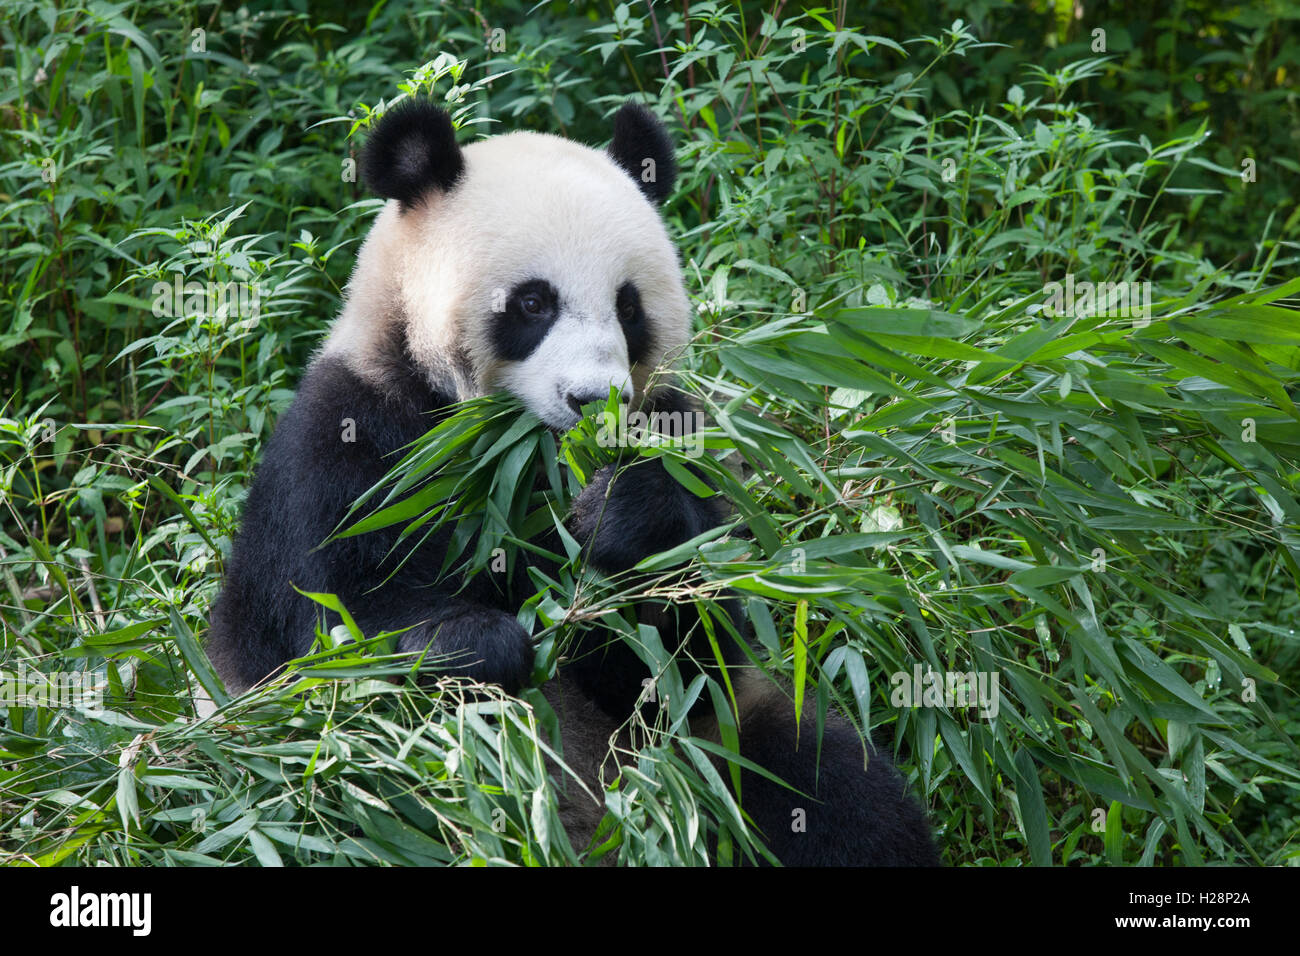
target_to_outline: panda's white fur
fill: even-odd
[[[363,162],[368,184],[388,200],[359,252],[343,310],[263,453],[213,616],[207,650],[230,690],[242,691],[310,648],[314,629],[336,621],[296,590],[335,593],[365,633],[400,632],[397,649],[455,659],[443,669],[516,691],[531,677],[534,650],[515,613],[534,588],[523,569],[520,581],[461,580],[441,574],[449,534],[430,535],[395,569],[396,527],[321,545],[359,495],[382,479],[396,451],[429,429],[429,415],[465,398],[507,389],[557,430],[575,422],[580,406],[618,386],[625,402],[677,411],[685,406],[651,374],[673,361],[690,336],[690,311],[677,254],[655,207],[670,191],[676,165],[665,129],[646,110],[627,104],[615,116],[615,135],[607,152],[537,133],[510,133],[460,147],[446,113],[428,104],[408,103],[386,114],[371,135]],[[742,805],[782,863],[929,865],[938,862],[923,814],[885,754],[863,743],[850,724],[832,714],[817,745],[800,746],[790,699],[751,667],[741,646],[724,640],[719,647],[736,688],[742,757],[786,780],[794,791],[742,768]],[[599,472],[575,499],[566,523],[590,566],[609,574],[626,574],[644,557],[673,548],[726,520],[718,499],[694,496],[653,461]],[[575,632],[559,676],[544,689],[560,718],[566,760],[597,794],[611,739],[619,737],[641,695],[646,667],[625,643],[598,624]],[[640,604],[640,621],[657,628],[666,647],[676,647],[685,679],[716,658],[693,605]],[[569,789],[560,814],[580,847],[593,831],[602,808]],[[698,706],[690,718],[696,733],[717,738],[712,713]],[[739,602],[726,597],[721,610],[743,629]],[[815,717],[801,714],[803,740],[815,739]],[[343,421],[353,422],[353,440],[339,440]],[[802,829],[790,828],[791,813],[801,814]]]
[[[513,392],[553,427],[571,426],[577,415],[561,398],[566,391],[599,392],[615,384],[628,402],[644,393],[648,374],[684,345],[690,332],[689,305],[676,252],[658,216],[626,172],[602,152],[547,134],[517,131],[464,146],[464,173],[452,191],[427,193],[412,210],[390,199],[362,247],[344,308],[325,345],[325,354],[343,355],[363,376],[378,379],[376,353],[389,346],[377,316],[406,318],[410,354],[426,368],[446,368],[449,353],[463,350],[473,376],[452,365],[458,399],[503,389]],[[505,291],[533,276],[563,277],[564,312],[538,349],[522,362],[502,362],[494,354],[481,317],[499,311]],[[614,307],[615,291],[628,280],[637,286],[654,335],[647,359],[632,368]]]

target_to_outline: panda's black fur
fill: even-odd
[[[478,374],[472,348],[455,342],[434,352],[412,345],[413,321],[394,297],[378,297],[384,314],[362,317],[374,323],[362,364],[353,359],[351,340],[316,357],[263,453],[212,618],[207,651],[230,689],[242,691],[310,650],[316,625],[333,626],[339,619],[293,589],[336,594],[366,634],[404,629],[398,649],[453,656],[446,669],[517,693],[528,681],[534,664],[530,636],[515,618],[522,596],[482,575],[465,582],[439,578],[448,542],[445,533],[431,536],[394,572],[391,555],[397,527],[322,544],[358,497],[382,479],[400,448],[427,432],[440,411],[460,399]],[[744,769],[741,802],[778,859],[787,865],[933,865],[939,862],[924,814],[884,752],[865,746],[849,722],[830,714],[818,749],[814,715],[806,713],[796,749],[792,702],[754,670],[741,647],[726,641],[724,655],[738,692],[741,754],[809,796],[803,796]],[[609,574],[626,572],[644,557],[673,547],[726,520],[722,505],[684,489],[657,461],[643,461],[618,473],[602,470],[575,500],[567,524],[592,567]],[[560,717],[566,761],[593,783],[604,750],[643,694],[646,667],[623,642],[597,626],[576,639],[558,678],[545,688]],[[365,182],[396,204],[398,216],[421,216],[424,202],[460,189],[468,168],[445,111],[414,101],[389,111],[372,132],[363,157]],[[618,112],[608,156],[640,189],[629,201],[661,203],[671,189],[675,166],[670,138],[650,112],[629,103]],[[480,347],[519,361],[544,340],[561,304],[537,280],[517,284]],[[637,286],[628,281],[611,289],[629,359],[635,366],[649,351],[658,327],[647,316]],[[641,619],[658,626],[666,647],[686,642],[683,661],[714,658],[690,608],[646,605]],[[578,846],[589,837],[600,808],[569,805],[561,812]],[[671,389],[636,398],[659,410],[685,410]],[[706,707],[691,719],[701,736],[715,732]],[[602,393],[560,394],[572,406]],[[734,621],[742,621],[736,601],[722,602]]]

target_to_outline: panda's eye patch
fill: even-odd
[[[616,296],[616,312],[624,333],[630,361],[636,363],[645,359],[649,346],[649,336],[645,314],[637,287],[631,282],[625,282],[618,290]]]
[[[558,317],[560,310],[559,294],[553,285],[543,279],[531,279],[514,286],[505,298],[505,309],[493,315],[489,328],[495,354],[502,360],[520,361],[527,357],[542,341]]]
[[[644,317],[640,301],[639,292],[633,284],[629,282],[622,285],[618,291],[616,301],[616,308],[619,320],[622,324],[626,325],[640,321]]]

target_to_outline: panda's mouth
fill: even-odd
[[[548,429],[557,435],[561,435],[573,428],[582,418],[581,410],[570,407],[563,400],[562,391],[557,387],[555,400],[548,402],[545,408],[537,411],[539,417]]]
[[[629,371],[616,365],[592,363],[586,368],[558,353],[547,357],[534,356],[526,363],[510,363],[497,370],[487,385],[489,389],[508,392],[514,396],[551,431],[560,434],[568,431],[585,418],[597,415],[611,403],[611,392],[615,394],[614,402],[626,406],[637,397]]]
[[[556,401],[550,403],[546,413],[540,416],[551,430],[561,434],[570,430],[584,418],[598,414],[608,400],[608,391],[589,390],[579,393],[566,390],[564,386],[556,385]]]

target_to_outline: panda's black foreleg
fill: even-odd
[[[499,684],[508,694],[517,694],[530,679],[533,667],[534,652],[530,636],[511,613],[462,597],[425,589],[414,589],[396,600],[386,599],[381,591],[372,601],[372,606],[356,615],[358,626],[368,635],[386,631],[402,631],[395,647],[400,652],[429,652],[429,657],[446,658],[436,663],[436,673],[460,676],[484,683]]]
[[[672,548],[722,523],[724,516],[714,499],[701,498],[682,486],[657,459],[644,459],[618,470],[609,465],[596,473],[572,504],[568,528],[585,546],[585,555],[590,564],[609,575],[624,572],[646,557]]]
[[[666,551],[722,523],[726,514],[716,500],[697,496],[674,479],[657,459],[644,459],[617,471],[612,465],[599,471],[573,502],[568,521],[569,530],[583,546],[587,564],[606,574],[619,576],[625,583],[632,568],[645,557]],[[624,717],[632,711],[650,673],[636,651],[607,628],[596,626],[579,635],[570,652],[570,673],[608,714]],[[638,620],[656,627],[665,646],[679,653],[679,667],[711,666],[717,659],[694,604],[645,600],[638,604]],[[742,662],[745,656],[740,644],[728,637],[724,628],[714,627],[717,646],[728,665]],[[738,631],[742,619],[739,604],[733,597],[720,598],[716,607]]]
[[[606,574],[622,574],[649,555],[664,552],[724,523],[729,510],[720,496],[700,497],[680,483],[667,470],[659,458],[643,458],[621,467],[612,465],[601,468],[573,502],[567,522],[570,530],[584,544],[586,561]],[[701,418],[684,397],[669,387],[653,394],[646,402],[653,430],[664,436],[680,439],[697,432]]]

